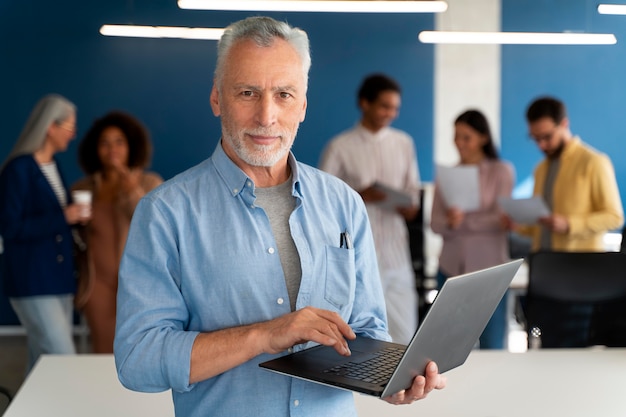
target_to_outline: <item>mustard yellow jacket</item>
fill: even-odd
[[[622,205],[613,166],[609,157],[584,144],[578,137],[574,137],[565,147],[560,157],[560,165],[554,185],[553,194],[553,213],[565,216],[569,224],[569,230],[567,234],[552,233],[552,249],[556,251],[604,251],[603,236],[605,232],[621,227],[624,219]],[[536,167],[534,175],[535,179],[533,196],[542,196],[548,169],[548,161],[544,160]],[[519,232],[532,237],[532,250],[539,250],[541,229],[538,225],[521,227]]]

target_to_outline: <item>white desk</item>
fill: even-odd
[[[579,417],[626,417],[626,349],[580,349],[558,350],[546,349],[524,353],[511,353],[504,351],[473,351],[465,364],[447,373],[448,387],[441,391],[434,392],[426,399],[404,407],[394,407],[376,399],[365,397],[357,398],[357,408],[361,417],[385,416],[404,417],[543,417],[556,416]]]
[[[112,355],[43,355],[38,361],[4,414],[4,417],[136,417],[140,416],[161,417],[174,417],[173,405],[169,391],[156,394],[138,393],[126,389],[119,383]]]
[[[472,417],[519,417],[560,415],[571,417],[626,417],[626,349],[571,349],[567,350],[544,350],[518,354],[501,351],[474,351],[463,366],[448,372],[448,386],[445,390],[432,393],[427,399],[408,406],[393,406],[375,398],[359,395],[355,396],[359,417],[383,416]],[[137,393],[126,390],[118,383],[112,355],[89,355],[63,356],[50,355],[42,357],[17,394],[4,417],[86,417],[124,417],[129,416],[174,417],[173,408],[169,392],[154,394]]]

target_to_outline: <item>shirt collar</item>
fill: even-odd
[[[246,186],[252,191],[254,188],[254,184],[247,174],[243,171],[228,157],[223,148],[220,140],[217,145],[211,158],[219,174],[226,184],[232,196],[235,197],[244,190]],[[292,194],[301,196],[301,189],[297,162],[291,150],[288,157],[288,163],[291,169],[292,175]]]
[[[364,140],[375,141],[379,141],[383,139],[388,133],[392,129],[388,126],[384,127],[375,133],[372,132],[363,126],[361,122],[359,121],[356,126],[356,129]]]
[[[288,163],[291,169],[292,173],[292,195],[302,197],[302,193],[299,174],[297,161],[296,161],[295,157],[290,150],[288,158]]]
[[[568,155],[573,152],[574,152],[576,148],[578,148],[581,142],[581,140],[579,136],[573,136],[568,142],[565,146],[560,156]]]

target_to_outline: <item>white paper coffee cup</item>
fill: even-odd
[[[91,215],[92,196],[92,192],[88,190],[76,190],[72,192],[72,197],[75,204],[79,204],[81,207],[81,215],[86,217]]]

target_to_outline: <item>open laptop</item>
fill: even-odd
[[[279,373],[323,384],[384,398],[410,386],[415,376],[423,374],[427,363],[432,360],[436,361],[440,374],[464,363],[506,291],[523,260],[519,259],[500,265],[447,279],[408,346],[358,336],[355,340],[348,342],[352,354],[348,357],[341,356],[331,347],[320,345],[262,363],[260,367]],[[373,375],[365,376],[369,370],[373,370]]]

